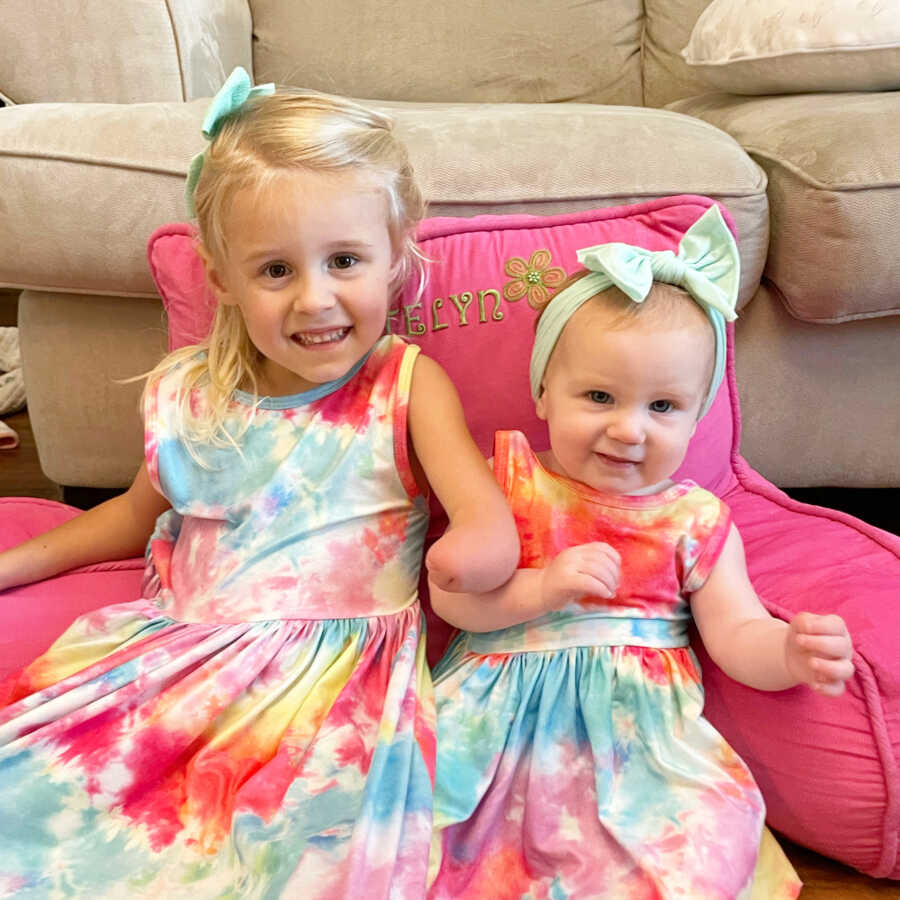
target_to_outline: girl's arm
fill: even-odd
[[[614,597],[618,589],[620,570],[620,555],[608,544],[597,542],[569,548],[560,553],[547,567],[538,569],[518,569],[506,583],[495,590],[481,593],[449,593],[430,581],[430,598],[434,612],[455,627],[474,632],[490,631],[522,623],[564,606],[585,596],[594,596],[606,599]]]
[[[0,590],[44,579],[75,567],[108,560],[123,559],[143,554],[157,518],[170,504],[152,485],[146,468],[143,464],[133,483],[127,491],[79,515],[65,523],[0,554]]]
[[[512,514],[502,493],[468,431],[457,392],[443,369],[433,360],[420,354],[415,361],[410,392],[408,423],[414,454],[449,518],[449,528],[430,549],[425,560],[430,577],[438,586],[451,591],[489,591],[504,583],[516,568],[519,555],[519,541]]]
[[[733,524],[722,552],[705,584],[691,596],[692,611],[705,647],[710,656],[729,676],[742,683],[761,690],[782,690],[803,683],[824,694],[836,696],[843,692],[845,683],[853,674],[852,643],[845,624],[838,615],[818,615],[807,612],[798,613],[789,624],[773,618],[762,605],[749,580],[742,541]]]

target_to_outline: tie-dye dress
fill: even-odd
[[[438,719],[438,748],[430,899],[571,900],[720,900],[795,897],[801,888],[792,868],[766,831],[760,859],[766,862],[753,881],[764,824],[764,803],[749,770],[702,715],[703,695],[697,663],[688,645],[689,594],[704,584],[720,553],[730,527],[730,512],[720,500],[691,482],[678,483],[653,496],[606,495],[543,468],[520,432],[497,432],[493,469],[513,508],[522,545],[520,568],[542,568],[565,548],[593,541],[606,541],[621,553],[621,584],[615,599],[586,598],[536,620],[490,633],[460,633],[434,671]]]
[[[151,479],[171,503],[150,541],[142,598],[84,615],[19,677],[11,704],[0,710],[0,896],[103,898],[390,898],[422,900],[433,816],[434,710],[416,589],[428,514],[407,460],[406,415],[416,348],[386,336],[346,378],[298,396],[263,399],[237,449],[203,446],[199,463],[173,434],[178,370],[160,380],[146,402],[146,459]],[[248,413],[250,397],[238,392],[232,400],[233,426]]]

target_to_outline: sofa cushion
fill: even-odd
[[[837,91],[894,90],[900,87],[900,18],[895,4],[869,0],[837,0],[828,4],[826,13],[820,0],[793,0],[788,5],[780,0],[713,0],[697,21],[682,55],[710,86],[734,94],[768,94]]]
[[[722,199],[732,211],[741,234],[748,279],[761,269],[767,248],[768,208],[763,173],[730,136],[700,120],[661,110],[579,104],[374,104],[395,116],[398,133],[408,145],[416,172],[433,215],[469,216],[488,212],[549,214],[625,203],[689,191]],[[157,224],[184,219],[184,180],[190,157],[205,147],[200,128],[207,100],[189,103],[105,104],[31,104],[0,110],[0,162],[4,176],[4,202],[0,210],[0,247],[16,248],[14,253],[0,254],[0,286],[120,296],[157,297],[145,261],[146,240]]]
[[[775,488],[735,455],[735,485],[724,494],[747,549],[748,572],[762,601],[772,614],[785,620],[801,610],[842,615],[853,638],[855,673],[840,698],[828,698],[802,687],[772,694],[753,690],[731,680],[714,665],[698,642],[695,646],[702,665],[707,717],[722,731],[753,772],[767,803],[767,821],[784,835],[827,856],[844,861],[873,876],[900,879],[900,655],[900,618],[896,614],[900,573],[900,537],[876,529],[842,513],[798,503]]]
[[[166,351],[165,315],[158,299],[137,299],[58,292],[23,291],[19,298],[18,313],[29,417],[39,451],[42,470],[49,479],[61,485],[118,488],[130,485],[144,457],[140,407],[141,375],[154,368]]]
[[[138,596],[144,565],[143,559],[133,559],[82,567],[51,579],[4,592],[0,604],[0,705],[3,701],[2,682],[48,648],[52,642],[78,615],[103,605]],[[28,498],[0,497],[0,550],[4,550],[64,523],[80,513],[75,508],[51,501]]]
[[[555,0],[517,0],[513,3],[486,3],[481,0],[456,0],[449,4],[422,3],[418,0],[401,0],[369,6],[374,15],[362,14],[357,0],[332,0],[328,3],[288,3],[283,0],[252,0],[255,81],[298,84],[328,92],[383,99],[449,102],[539,102],[574,101],[641,106],[641,46],[643,15],[642,0],[605,0],[601,8],[589,3],[560,3]],[[335,22],[352,23],[352,27],[341,28],[339,42],[335,38]]]
[[[695,69],[687,65],[680,53],[688,41],[695,24],[711,0],[645,0],[645,27],[643,45],[644,105],[662,107],[674,101],[708,92],[709,88]]]
[[[208,333],[215,313],[216,299],[206,279],[203,263],[195,249],[196,231],[190,223],[172,223],[160,227],[151,236],[147,245],[147,259],[150,271],[162,299],[166,312],[169,352],[187,345],[201,342]]]
[[[705,120],[734,136],[768,174],[771,212],[770,245],[765,274],[781,294],[790,313],[803,321],[831,323],[900,313],[900,256],[896,249],[895,224],[900,218],[900,92],[879,93],[819,94],[764,97],[737,97],[715,93],[673,103],[670,108]]]
[[[56,0],[29,0],[25,3],[5,3],[0,18],[0,46],[9,49],[0,55],[0,91],[17,104],[60,101],[126,103],[185,100],[208,96],[217,91],[225,74],[238,64],[250,69],[252,26],[246,0],[117,0],[113,3],[83,3],[64,11]]]
[[[834,325],[819,325],[800,321],[789,313],[775,287],[765,280],[736,323],[736,365],[743,423],[741,453],[774,484],[794,487],[832,485],[848,488],[880,488],[890,485],[900,486],[900,405],[896,396],[900,378],[900,316],[865,319]]]

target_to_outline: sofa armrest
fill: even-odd
[[[6,3],[0,18],[0,44],[7,52],[0,54],[0,93],[14,103],[53,102],[97,102],[124,103],[189,100],[214,94],[232,68],[239,64],[252,71],[251,16],[247,0],[118,0],[114,3],[100,2],[82,3],[65,12],[55,0],[30,0],[26,3]]]

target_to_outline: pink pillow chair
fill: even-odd
[[[795,502],[756,473],[739,454],[740,414],[731,351],[728,372],[711,411],[700,424],[681,472],[721,496],[730,506],[745,543],[750,574],[767,609],[784,620],[803,609],[843,615],[854,638],[856,672],[841,698],[824,698],[804,688],[769,694],[745,688],[725,676],[694,642],[703,667],[708,716],[750,766],[767,801],[769,824],[793,840],[876,877],[900,878],[898,839],[900,835],[900,617],[894,614],[900,586],[900,539],[842,513]],[[537,450],[547,446],[545,426],[535,416],[528,388],[527,370],[535,315],[527,297],[557,286],[563,274],[577,269],[576,248],[611,240],[629,241],[654,249],[674,249],[681,235],[713,201],[703,197],[679,196],[629,206],[551,217],[514,216],[427,220],[420,228],[420,245],[431,260],[429,284],[419,300],[411,286],[390,318],[389,328],[415,342],[445,366],[458,387],[475,440],[487,456],[495,429],[523,429]],[[45,648],[79,611],[137,596],[141,560],[132,560],[78,571],[10,592],[0,604],[0,678]],[[213,307],[187,224],[160,227],[150,239],[147,257],[169,315],[170,348],[195,340],[205,333]],[[41,501],[0,500],[0,546],[12,544],[74,514],[70,508]],[[437,656],[450,634],[447,626],[430,616],[429,656]],[[441,533],[440,513],[437,509],[431,535]]]

